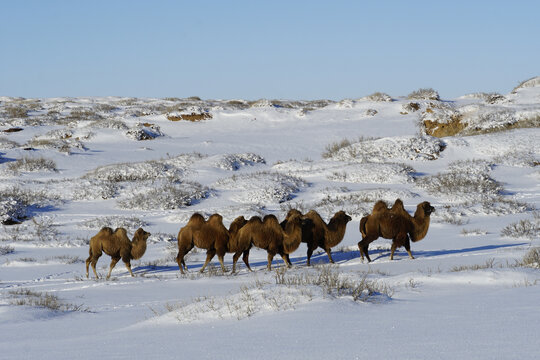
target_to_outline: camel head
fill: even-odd
[[[420,208],[420,205],[426,217],[427,216],[431,216],[429,215],[435,211],[435,209],[434,207],[430,205],[430,203],[426,201],[420,204],[419,205]]]
[[[150,233],[145,231],[141,228],[137,229],[133,237],[133,239],[136,239],[146,241],[151,234]]]
[[[334,218],[342,220],[345,223],[347,223],[353,219],[343,211],[338,211],[334,216]]]

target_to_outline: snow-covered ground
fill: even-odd
[[[540,244],[540,86],[533,80],[504,96],[472,94],[451,101],[396,98],[375,94],[371,97],[339,101],[268,101],[177,99],[87,98],[23,99],[0,97],[0,221],[0,305],[0,359],[27,358],[64,359],[82,358],[144,358],[273,359],[326,358],[497,359],[538,357],[540,276],[539,263],[527,258]],[[333,249],[334,266],[320,248],[312,257],[313,266],[307,268],[305,244],[290,256],[294,266],[287,270],[276,256],[271,272],[266,271],[266,251],[253,248],[250,254],[252,273],[240,261],[238,273],[231,275],[232,254],[225,257],[228,272],[223,275],[215,258],[206,273],[199,274],[206,252],[195,249],[185,258],[190,272],[181,276],[176,261],[176,234],[194,212],[222,214],[227,227],[235,217],[274,214],[281,220],[290,208],[316,209],[327,222],[336,211],[343,210],[352,217],[342,242]],[[373,263],[361,262],[356,244],[360,240],[359,221],[380,198],[391,204],[400,197],[411,215],[421,201],[428,201],[436,208],[426,239],[412,244],[413,261],[401,247],[390,262],[390,240],[378,239],[369,246]],[[132,279],[121,261],[116,265],[110,280],[85,278],[85,263],[89,240],[102,226],[125,227],[130,237],[140,225],[152,234],[144,257],[131,263],[136,276]],[[469,124],[469,136],[432,137],[424,134],[422,120],[443,121],[457,114]],[[106,275],[111,257],[103,255],[97,265],[100,276]],[[534,124],[525,129],[515,123]]]

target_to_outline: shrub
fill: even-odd
[[[524,255],[520,265],[529,267],[540,268],[540,250],[539,246],[531,249]]]
[[[540,217],[537,213],[533,220],[525,219],[508,225],[500,231],[502,236],[520,238],[518,237],[523,237],[532,239],[540,237]]]
[[[154,124],[144,123],[139,123],[135,127],[131,129],[126,132],[126,136],[134,140],[140,141],[147,140],[151,140],[164,135],[161,131],[159,126]]]
[[[105,226],[113,228],[117,228],[122,227],[127,229],[133,231],[140,227],[144,227],[148,225],[148,223],[141,219],[136,217],[112,216],[104,216],[86,220],[78,226],[89,229],[93,229],[98,230]]]
[[[148,191],[134,194],[125,199],[119,200],[118,204],[121,208],[130,209],[138,209],[149,210],[158,209],[167,210],[184,208],[191,205],[197,200],[203,199],[209,196],[210,190],[195,182],[186,182],[179,184],[169,183],[159,187],[153,188]]]
[[[322,157],[326,159],[331,158],[337,154],[339,150],[351,145],[351,141],[347,139],[343,139],[343,140],[336,142],[334,142],[330,144],[325,147],[325,151],[323,152]]]
[[[15,252],[15,249],[11,246],[7,245],[9,246],[0,246],[0,255],[6,255],[11,254]]]
[[[58,312],[64,312],[81,311],[88,312],[89,308],[83,308],[83,305],[77,305],[63,302],[60,298],[55,295],[41,292],[37,292],[27,289],[10,290],[8,293],[11,299],[10,303],[13,305],[39,307]]]
[[[266,162],[262,157],[256,154],[252,153],[245,153],[241,154],[229,154],[221,156],[214,162],[215,166],[222,169],[234,171],[238,170],[244,166],[252,166],[258,164],[265,164]]]
[[[54,172],[57,171],[56,164],[53,160],[42,158],[44,157],[24,157],[8,164],[7,167],[8,170],[14,173],[27,172],[52,171]]]
[[[422,88],[417,90],[410,93],[407,97],[409,99],[414,100],[412,99],[425,100],[434,100],[439,101],[440,97],[437,91],[431,88]]]
[[[372,94],[361,98],[359,100],[369,101],[380,102],[389,102],[393,101],[392,97],[385,93],[380,92],[376,92]]]
[[[93,179],[84,179],[81,181],[76,183],[75,188],[73,192],[73,200],[92,200],[107,199],[114,198],[118,193],[120,187],[117,182],[105,180]]]
[[[5,112],[7,117],[12,119],[19,118],[27,118],[28,116],[28,108],[27,108],[23,106],[6,106],[4,109]]]

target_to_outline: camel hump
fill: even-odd
[[[189,222],[204,223],[205,221],[204,217],[199,213],[194,213],[190,218]]]
[[[380,200],[376,202],[373,208],[372,213],[381,212],[387,211],[388,209],[387,203],[382,200]]]
[[[112,229],[113,228],[108,227],[104,227],[98,232],[101,233],[108,235],[112,235],[114,233]]]
[[[302,214],[299,210],[295,209],[290,209],[287,214],[286,217],[286,219],[288,219],[293,216],[296,215],[302,216]]]
[[[121,228],[117,228],[114,230],[114,234],[119,234],[127,236],[127,230],[124,228],[119,227]]]
[[[263,223],[268,224],[273,224],[271,225],[277,224],[279,227],[279,222],[276,216],[272,214],[267,214],[269,215],[265,215],[263,219]]]
[[[215,213],[216,214],[213,214],[209,217],[208,222],[215,223],[221,223],[223,221],[223,217],[219,214]]]

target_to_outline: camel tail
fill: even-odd
[[[368,218],[368,216],[364,217],[363,217],[360,222],[360,230],[362,237],[365,237],[366,235],[366,225]]]

